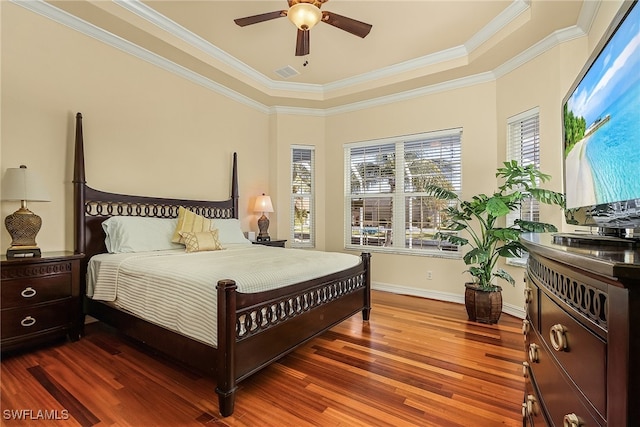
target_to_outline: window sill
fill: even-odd
[[[512,266],[524,268],[526,268],[527,263],[527,259],[525,258],[507,258],[506,260],[506,264]]]
[[[370,246],[346,245],[345,250],[360,252],[382,253],[391,254],[438,258],[453,259],[461,259],[464,254],[460,251],[434,251],[400,248],[388,247]]]

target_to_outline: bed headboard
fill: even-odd
[[[182,206],[208,218],[238,218],[238,197],[237,153],[233,153],[233,159],[231,183],[231,198],[221,201],[206,201],[182,199],[160,198],[118,194],[99,191],[87,186],[85,176],[83,131],[82,124],[82,113],[76,113],[76,122],[74,174],[73,180],[74,190],[74,217],[75,239],[75,254],[85,254],[83,265],[85,267],[92,255],[106,252],[105,237],[101,224],[106,218],[117,215],[165,218],[178,218],[178,208]]]

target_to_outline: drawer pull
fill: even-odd
[[[26,287],[21,293],[21,296],[25,298],[30,298],[36,295],[37,293],[37,292],[34,288],[30,287]]]
[[[539,361],[539,357],[538,350],[539,346],[537,344],[533,343],[529,345],[529,361],[532,363],[536,363]]]
[[[522,405],[522,414],[523,418],[528,418],[526,417],[534,416],[538,414],[537,404],[535,396],[531,395],[527,395],[526,401]]]
[[[584,425],[577,415],[575,413],[571,413],[564,416],[563,422],[563,426],[566,427],[580,427]]]
[[[529,304],[532,300],[532,298],[533,292],[531,288],[527,286],[524,290],[525,304]]]
[[[530,377],[529,376],[529,367],[530,367],[529,363],[525,361],[524,363],[523,361],[523,376],[526,378]]]
[[[36,323],[36,319],[30,316],[28,316],[23,319],[20,322],[23,327],[28,327],[32,326]]]
[[[566,328],[560,324],[555,324],[550,329],[550,340],[553,348],[557,351],[566,351],[567,347]]]
[[[529,333],[530,329],[530,323],[527,319],[523,320],[522,331],[523,335],[525,335],[525,336]]]

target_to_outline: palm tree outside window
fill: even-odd
[[[443,222],[443,210],[448,202],[436,199],[425,192],[426,185],[435,184],[459,192],[461,187],[461,129],[456,129],[349,144],[345,145],[345,208],[345,221],[347,226],[345,232],[345,248],[357,249],[363,246],[377,250],[395,252],[457,252],[458,248],[433,238]]]

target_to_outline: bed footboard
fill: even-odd
[[[218,308],[218,320],[217,385],[220,413],[225,417],[233,413],[237,383],[297,348],[313,338],[360,311],[364,321],[368,321],[370,314],[370,253],[363,253],[360,265],[345,271],[261,294],[244,294],[236,292],[237,286],[233,280],[221,280],[217,286]]]

